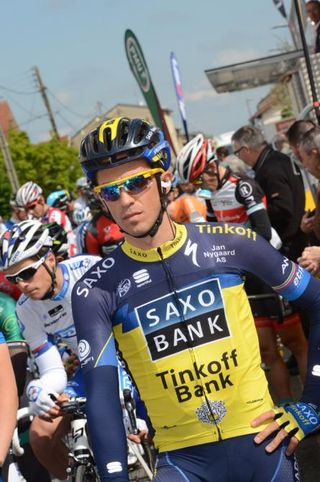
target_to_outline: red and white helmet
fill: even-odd
[[[41,187],[35,183],[31,181],[29,181],[22,185],[18,190],[16,194],[16,203],[18,206],[22,206],[24,207],[38,200],[43,191]]]
[[[183,182],[192,182],[196,180],[202,173],[208,160],[208,140],[204,138],[203,134],[198,134],[197,136],[185,145],[178,155],[176,162],[176,171],[182,183]]]

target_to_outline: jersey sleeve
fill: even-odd
[[[83,371],[87,400],[86,410],[94,454],[101,479],[107,481],[128,482],[127,463],[127,447],[119,395],[118,370],[118,365],[111,321],[112,295],[96,287],[90,289],[90,273],[87,278],[81,280],[75,285],[72,295],[72,306],[78,341],[78,354]]]
[[[240,178],[236,186],[235,195],[237,201],[244,205],[250,222],[250,227],[256,232],[269,241],[272,235],[271,224],[264,202],[264,193],[260,187],[253,179],[247,178],[244,179]]]
[[[237,257],[239,265],[244,271],[249,271],[260,278],[269,285],[280,295],[291,301],[295,301],[295,305],[299,308],[307,312],[310,324],[308,358],[307,376],[302,397],[303,401],[314,404],[319,410],[320,406],[320,368],[319,357],[320,335],[320,280],[316,279],[301,267],[281,254],[266,241],[255,233],[252,232],[252,235],[248,241],[244,243],[239,238],[236,242]]]
[[[21,331],[16,315],[15,308],[16,310],[16,302],[9,296],[1,294],[0,301],[0,327],[7,342],[20,341],[24,341]]]
[[[112,295],[98,287],[88,288],[90,281],[90,273],[87,278],[75,284],[72,294],[72,307],[73,315],[78,341],[78,353],[81,365],[85,373],[99,366],[117,366],[117,361],[114,337],[112,330],[111,314]]]

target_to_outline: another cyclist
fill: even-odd
[[[127,482],[125,433],[122,427],[122,414],[117,392],[117,378],[115,340],[146,404],[149,416],[155,431],[155,442],[159,450],[155,481],[215,481],[241,481],[263,482],[272,480],[286,482],[295,480],[295,468],[292,454],[299,441],[310,431],[319,427],[320,381],[318,374],[318,346],[320,342],[320,282],[282,255],[256,233],[240,225],[205,223],[184,225],[174,224],[166,213],[166,189],[160,184],[169,180],[170,151],[161,131],[140,119],[115,118],[104,122],[83,139],[80,152],[82,167],[101,201],[125,234],[125,242],[86,274],[73,290],[72,301],[87,394],[87,412],[94,453],[102,481]],[[260,363],[259,348],[253,319],[243,286],[242,275],[244,271],[252,272],[271,285],[278,293],[296,301],[302,308],[310,308],[313,317],[308,375],[302,401],[283,408],[274,407]]]
[[[91,267],[99,261],[99,257],[83,255],[58,263],[56,257],[61,255],[60,251],[61,245],[58,237],[49,225],[54,237],[50,236],[48,227],[35,220],[29,220],[15,225],[11,231],[6,231],[0,241],[0,254],[7,279],[13,283],[18,285],[23,294],[17,304],[17,314],[22,327],[23,335],[36,359],[40,375],[39,379],[31,381],[26,389],[31,407],[36,415],[30,429],[30,442],[39,461],[55,476],[64,479],[68,462],[68,452],[60,437],[68,431],[68,419],[61,416],[61,410],[52,398],[53,393],[57,400],[66,388],[67,376],[57,348],[50,338],[50,335],[65,341],[72,350],[77,351],[76,335],[71,310],[71,294],[74,284]]]
[[[76,243],[70,220],[66,213],[56,207],[49,206],[45,201],[42,188],[37,184],[31,181],[28,181],[19,188],[16,194],[16,202],[18,206],[24,207],[26,211],[32,219],[37,219],[43,223],[48,223],[55,222],[63,227],[67,233],[69,248],[68,247],[69,256],[72,256],[76,254]]]
[[[14,373],[10,359],[9,351],[2,333],[0,331],[0,364],[1,368],[0,375],[0,425],[1,429],[0,444],[0,468],[1,468],[6,458],[11,441],[12,436],[16,423],[16,415],[18,407],[18,403],[17,388]]]

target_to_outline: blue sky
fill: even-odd
[[[272,29],[285,23],[271,0],[197,0],[58,0],[12,0],[2,2],[0,39],[2,47],[0,81],[0,96],[8,100],[18,122],[34,142],[48,138],[50,126],[40,94],[35,92],[35,85],[31,69],[35,64],[39,67],[60,132],[71,134],[80,128],[94,115],[98,112],[97,103],[102,103],[102,113],[117,103],[137,103],[143,101],[139,88],[129,68],[124,48],[124,32],[128,27],[135,33],[143,49],[153,82],[162,106],[173,110],[176,126],[181,126],[172,80],[169,61],[170,52],[174,51],[179,63],[186,106],[189,129],[193,131],[200,130],[212,135],[235,129],[248,121],[248,109],[254,111],[258,100],[267,93],[268,88],[260,88],[240,93],[217,95],[209,83],[205,74],[206,69],[273,54],[289,36],[287,28]],[[291,2],[285,1],[288,11]]]

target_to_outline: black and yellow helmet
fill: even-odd
[[[105,121],[95,129],[85,136],[81,143],[80,152],[80,160],[82,169],[89,180],[93,183],[96,172],[103,169],[109,168],[141,158],[145,159],[152,167],[160,167],[166,170],[169,168],[171,159],[169,144],[165,139],[162,131],[158,128],[141,119],[131,119],[124,117],[120,117]]]

